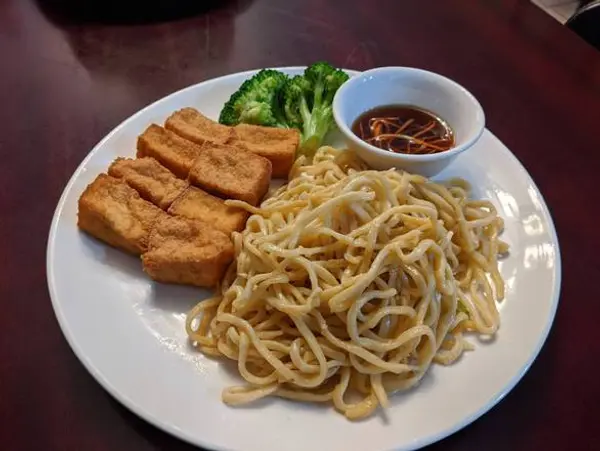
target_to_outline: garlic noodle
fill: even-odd
[[[309,164],[302,157],[295,163],[290,182],[256,208],[238,201],[226,201],[252,213],[243,232],[234,234],[236,258],[223,280],[220,296],[200,302],[188,315],[186,326],[190,340],[202,353],[233,360],[247,385],[224,389],[223,402],[237,406],[271,395],[297,400],[329,403],[351,420],[371,415],[378,406],[387,407],[389,394],[417,385],[432,363],[450,364],[472,346],[463,337],[464,332],[493,335],[500,325],[496,301],[504,297],[504,284],[498,269],[497,257],[509,249],[498,237],[504,225],[491,201],[470,200],[468,183],[457,179],[441,184],[402,171],[371,171],[350,152],[323,146]]]

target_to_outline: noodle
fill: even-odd
[[[349,152],[322,147],[309,165],[301,157],[292,170],[293,178],[257,209],[239,201],[227,201],[252,213],[244,232],[233,234],[237,257],[223,280],[220,296],[198,303],[188,315],[186,326],[190,340],[201,352],[234,360],[247,385],[225,389],[222,400],[229,405],[245,404],[270,395],[302,401],[329,403],[351,420],[371,415],[379,406],[387,407],[390,393],[415,386],[434,362],[448,365],[472,347],[464,338],[465,331],[491,335],[500,327],[496,301],[504,297],[504,283],[498,270],[497,255],[507,251],[507,245],[498,239],[504,225],[491,202],[468,199],[469,185],[460,179],[438,184],[420,176],[394,170],[370,171]]]

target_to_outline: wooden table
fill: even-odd
[[[221,1],[197,14],[175,21],[131,25],[94,23],[100,12],[86,15],[74,11],[82,2],[96,9],[116,2],[86,2],[5,0],[0,5],[0,253],[2,264],[0,275],[0,448],[7,450],[181,450],[193,448],[151,427],[115,402],[86,372],[65,342],[52,311],[45,279],[46,240],[53,210],[69,177],[94,144],[121,121],[145,105],[180,88],[227,73],[266,66],[303,65],[322,58],[342,67],[361,69],[387,65],[417,66],[445,74],[467,87],[479,98],[486,112],[490,129],[518,156],[540,186],[554,217],[561,243],[564,272],[560,305],[552,333],[534,365],[518,386],[498,406],[468,428],[429,448],[435,450],[503,450],[600,449],[600,340],[598,336],[600,312],[600,182],[600,54],[526,0],[418,0],[340,1],[294,0]],[[124,5],[140,4],[138,16],[159,0],[121,0]]]

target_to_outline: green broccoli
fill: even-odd
[[[226,125],[235,125],[242,123],[280,127],[288,127],[279,111],[279,94],[288,79],[286,75],[278,71],[268,69],[264,69],[243,83],[241,87],[233,94],[220,113],[219,122]]]
[[[284,128],[298,128],[301,133],[301,151],[310,155],[320,146],[325,136],[334,125],[332,106],[334,96],[339,87],[348,79],[348,75],[325,62],[318,62],[308,67],[302,75],[290,78],[277,71],[268,69],[262,70],[241,85],[239,90],[233,94],[221,112],[219,122],[226,125],[234,125],[243,123]]]
[[[283,112],[286,122],[292,127],[302,130],[304,121],[310,119],[310,108],[307,102],[307,98],[311,88],[310,82],[304,76],[298,75],[288,80],[281,93],[281,97],[283,102]]]
[[[284,112],[288,124],[301,130],[302,134],[301,148],[304,153],[311,154],[320,146],[325,136],[334,124],[332,103],[336,92],[343,83],[349,78],[346,73],[333,67],[325,62],[319,62],[308,67],[305,71],[303,76],[292,77],[283,88]]]

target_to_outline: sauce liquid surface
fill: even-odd
[[[411,105],[391,105],[376,108],[363,113],[352,125],[352,132],[366,142],[382,149],[397,153],[421,155],[443,152],[453,147],[455,142],[453,132],[445,121],[429,111]]]

